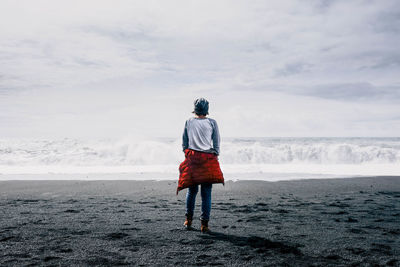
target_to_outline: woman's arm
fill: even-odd
[[[212,136],[213,144],[213,148],[215,151],[218,156],[220,152],[220,137],[218,125],[216,121],[214,120],[212,120],[213,130]]]
[[[185,125],[182,138],[182,146],[184,152],[188,147],[189,143],[188,145],[188,137],[187,126],[187,122],[186,120]]]

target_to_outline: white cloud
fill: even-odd
[[[400,111],[394,107],[399,103],[400,32],[399,9],[395,1],[160,1],[1,1],[0,8],[0,101],[1,106],[0,129],[6,135],[45,134],[62,135],[66,133],[73,135],[102,133],[106,135],[123,134],[131,130],[144,135],[164,136],[179,135],[182,122],[190,113],[193,98],[204,95],[214,102],[215,113],[229,136],[246,135],[250,136],[360,135],[399,136],[399,127],[389,127],[399,121]],[[133,114],[141,114],[140,118],[133,119]],[[238,114],[238,109],[247,111]]]

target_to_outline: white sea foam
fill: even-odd
[[[246,138],[222,140],[220,160],[224,173],[243,177],[252,173],[263,179],[281,177],[306,177],[317,175],[322,177],[346,175],[400,175],[400,138]],[[176,175],[178,171],[177,167],[184,158],[181,148],[180,140],[165,139],[136,141],[128,139],[122,140],[83,140],[69,139],[53,140],[1,139],[0,144],[0,173],[4,175],[11,174],[78,173],[84,174],[95,173],[162,173],[167,177]]]

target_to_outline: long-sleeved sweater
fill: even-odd
[[[217,123],[214,119],[208,118],[190,118],[186,121],[183,133],[183,141],[182,143],[183,151],[188,148],[194,150],[203,152],[212,153],[219,155],[220,151],[220,138],[219,131]]]

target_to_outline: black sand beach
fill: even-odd
[[[193,231],[183,230],[185,196],[186,190],[175,196],[176,181],[0,181],[0,266],[52,265],[58,266],[89,265],[182,266],[186,265],[203,266],[400,266],[400,177],[363,178],[269,182],[257,181],[227,182],[225,187],[216,184],[213,188],[213,202],[210,225],[212,233],[203,235],[199,231],[200,222],[196,220]],[[200,212],[200,195],[197,196],[196,217]]]

